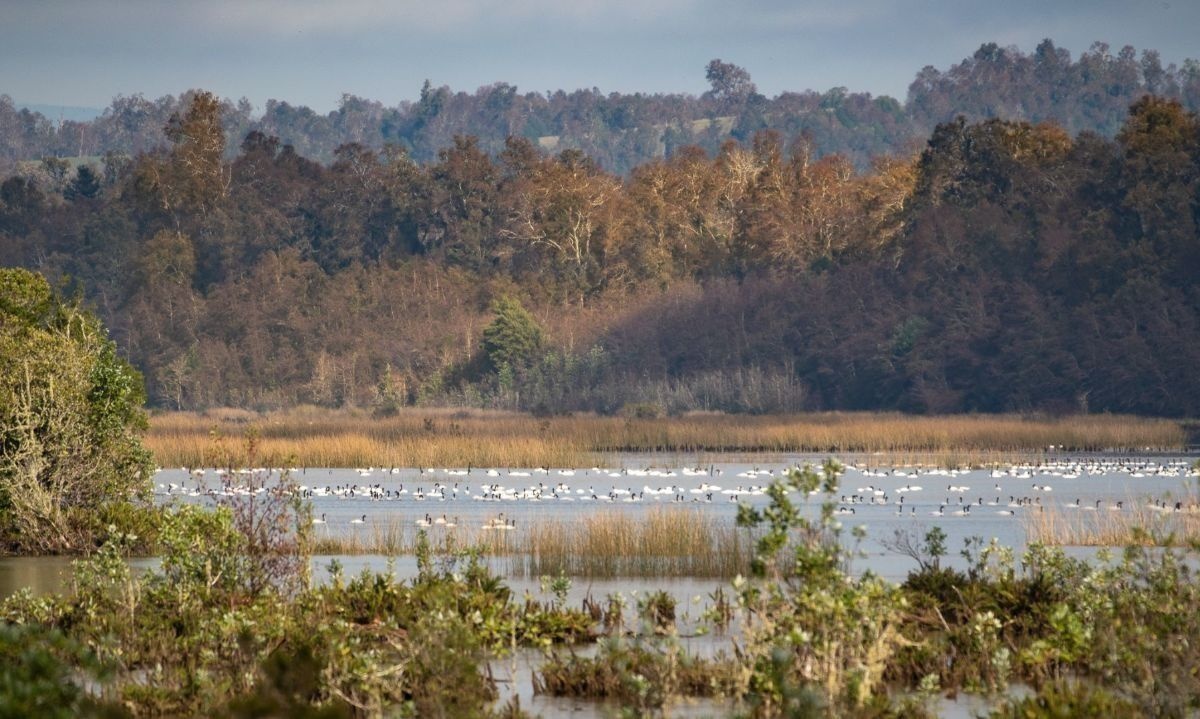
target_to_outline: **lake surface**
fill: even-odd
[[[605,467],[526,469],[502,468],[310,468],[290,470],[291,477],[311,498],[318,536],[370,536],[377,530],[399,526],[415,532],[428,519],[432,538],[458,531],[470,537],[492,524],[516,524],[503,532],[515,538],[540,522],[570,522],[597,512],[621,512],[636,517],[660,507],[685,507],[733,524],[739,502],[762,507],[768,501],[761,491],[790,467],[823,461],[825,457],[792,455],[752,463],[741,461],[695,464],[696,458],[624,454],[611,457]],[[945,530],[953,562],[965,538],[978,536],[1022,551],[1026,543],[1026,522],[1042,506],[1087,519],[1152,506],[1165,518],[1197,497],[1199,484],[1190,456],[1130,457],[1099,455],[1051,458],[1043,463],[967,471],[880,467],[867,456],[841,457],[847,469],[834,496],[844,527],[862,526],[866,534],[853,570],[871,571],[898,582],[915,566],[913,561],[884,547],[899,528],[920,535],[935,525]],[[160,469],[153,478],[156,501],[214,503],[232,496],[227,477],[215,469],[196,470]],[[59,589],[70,570],[70,560],[56,557],[0,558],[0,598],[25,587],[39,593]],[[382,557],[341,557],[348,573],[364,565],[381,570],[388,562]],[[415,561],[402,557],[394,563],[399,577],[415,575]],[[663,581],[629,579],[623,587],[658,586]],[[824,497],[809,498],[809,511],[815,514]],[[492,565],[505,574],[508,560],[497,558]]]
[[[606,467],[542,469],[476,468],[413,469],[409,468],[293,469],[292,478],[311,497],[318,535],[368,537],[376,530],[389,527],[427,528],[431,535],[501,525],[513,537],[541,522],[570,522],[599,511],[619,511],[636,517],[661,507],[688,507],[732,524],[739,502],[762,507],[769,501],[762,490],[790,467],[824,458],[787,455],[769,463],[726,462],[696,466],[679,459],[667,464],[653,456],[617,455]],[[867,566],[889,578],[900,579],[910,568],[882,546],[900,528],[922,533],[936,524],[948,534],[951,552],[957,552],[966,537],[979,536],[1020,550],[1025,545],[1027,518],[1044,507],[1086,517],[1147,507],[1168,516],[1179,501],[1183,510],[1199,485],[1189,457],[1133,458],[1097,455],[1060,458],[1041,464],[968,471],[873,467],[868,456],[843,458],[847,468],[836,494],[839,518],[846,527],[864,526],[867,539],[861,544]],[[158,472],[154,480],[159,501],[216,501],[229,492],[219,471],[169,469]],[[816,512],[824,497],[810,498],[810,511]]]

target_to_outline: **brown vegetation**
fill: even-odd
[[[1177,102],[1148,97],[1135,103],[1117,137],[1070,136],[1070,128],[1000,120],[938,124],[923,152],[859,163],[817,150],[812,132],[762,132],[750,118],[734,140],[704,147],[679,146],[623,176],[577,147],[549,156],[519,133],[497,146],[460,134],[424,164],[398,147],[342,146],[328,167],[307,161],[275,137],[243,133],[239,154],[227,156],[221,104],[200,91],[166,123],[169,148],[69,178],[11,177],[0,181],[0,257],[80,285],[106,321],[121,351],[144,373],[152,405],[177,408],[367,407],[382,413],[432,405],[611,414],[642,403],[665,414],[711,409],[750,414],[882,409],[931,414],[986,412],[1107,412],[1179,417],[1200,414],[1200,345],[1194,298],[1200,267],[1192,202],[1200,176],[1200,120]],[[519,302],[545,330],[544,341],[484,349],[480,336]],[[924,73],[919,96],[937,96],[940,81]],[[982,57],[1007,57],[993,46]]]
[[[1200,545],[1200,510],[1196,496],[1193,494],[1180,500],[1167,501],[1165,506],[1139,501],[1124,502],[1124,507],[1103,506],[1065,509],[1055,506],[1026,514],[1023,519],[1028,541],[1057,546],[1122,547],[1135,545],[1184,547]],[[1175,501],[1179,501],[1179,509],[1175,509]]]
[[[509,528],[501,521],[465,524],[452,517],[446,519],[450,524],[433,524],[428,529],[398,518],[367,524],[363,529],[346,533],[327,530],[317,532],[315,551],[320,554],[378,554],[392,556],[417,554],[425,541],[433,552],[451,554],[470,547],[485,556],[507,558],[509,576],[638,577],[710,577],[729,578],[748,571],[755,540],[748,532],[698,511],[675,508],[654,508],[641,517],[618,511],[599,512],[574,521],[550,520]],[[696,547],[705,547],[711,550],[697,553]]]
[[[648,419],[584,415],[544,418],[518,413],[475,410],[407,410],[383,419],[358,411],[303,409],[262,414],[225,410],[196,413],[166,413],[153,416],[146,442],[160,466],[216,466],[223,463],[222,437],[239,437],[253,426],[258,431],[258,454],[266,464],[337,467],[382,466],[420,467],[467,466],[524,467],[547,466],[583,466],[600,462],[600,453],[623,452],[710,455],[722,453],[883,453],[866,459],[872,463],[899,460],[914,464],[982,465],[1052,451],[1176,449],[1184,445],[1184,433],[1175,421],[1117,416],[1027,417],[1014,415],[925,417],[896,414],[847,413],[759,416],[700,414]]]

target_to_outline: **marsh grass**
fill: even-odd
[[[1056,546],[1118,547],[1133,546],[1160,546],[1183,547],[1200,545],[1200,510],[1195,493],[1185,498],[1169,501],[1167,509],[1149,505],[1144,501],[1127,501],[1124,508],[1116,511],[1106,506],[1094,510],[1047,507],[1040,511],[1026,513],[1022,520],[1026,533],[1027,541]],[[1180,511],[1173,510],[1175,500],[1180,502]]]
[[[390,517],[383,521],[371,519],[365,524],[346,530],[317,525],[314,532],[313,553],[321,555],[358,555],[375,554],[387,556],[403,556],[416,554],[420,545],[420,535],[423,528],[415,525],[411,519]],[[424,529],[430,552],[444,556],[451,556],[466,548],[481,548],[485,554],[490,552],[490,547],[482,543],[484,533],[481,528],[461,527],[444,528],[438,524]]]
[[[748,570],[754,547],[754,538],[745,530],[694,509],[654,508],[643,517],[634,517],[627,513],[610,511],[588,516],[577,522],[544,523],[531,527],[523,539],[522,552],[514,558],[509,572],[513,575],[537,576],[563,573],[572,576],[606,577],[611,576],[652,577],[656,576],[731,577]]]
[[[289,459],[303,466],[349,467],[368,466],[434,467],[467,465],[500,467],[587,466],[599,463],[601,454],[613,452],[701,455],[756,453],[876,454],[879,462],[968,466],[1035,458],[1048,451],[1167,450],[1182,448],[1186,436],[1179,423],[1167,420],[1104,415],[1059,418],[1009,415],[912,416],[890,413],[829,413],[766,416],[698,414],[652,419],[582,415],[542,418],[524,414],[479,410],[411,409],[389,417],[376,417],[364,411],[299,408],[260,415],[240,410],[212,410],[202,413],[166,413],[153,416],[146,443],[161,466],[219,466],[222,460],[221,437],[239,437],[251,426],[259,432],[259,451],[265,462],[278,465]]]
[[[449,555],[469,548],[484,556],[508,559],[508,576],[553,576],[561,573],[575,577],[683,577],[728,578],[748,571],[755,539],[748,531],[694,509],[654,508],[641,517],[614,510],[602,512],[572,521],[552,520],[508,530],[460,525],[450,528],[438,524],[424,529],[433,552]],[[410,555],[417,551],[421,529],[410,520],[391,519],[346,532],[338,530],[317,530],[314,549],[316,554],[355,554]]]

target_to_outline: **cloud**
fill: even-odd
[[[281,35],[304,34],[341,34],[364,32],[419,30],[442,31],[492,24],[502,25],[539,22],[568,23],[594,22],[609,25],[622,22],[656,20],[690,12],[698,4],[696,0],[444,0],[434,3],[423,0],[338,0],[264,0],[257,2],[227,0],[222,2],[198,3],[183,10],[212,29],[243,33],[248,32]]]
[[[567,27],[573,30],[616,29],[634,33],[647,30],[712,27],[728,29],[802,29],[844,27],[895,13],[899,0],[866,0],[850,3],[839,0],[511,0],[263,0],[205,0],[172,2],[161,0],[63,0],[40,3],[0,0],[6,24],[26,30],[37,27],[50,31],[55,28],[106,27],[121,35],[132,31],[192,35],[209,32],[240,36],[317,36],[419,31],[437,32],[519,26],[550,29]]]

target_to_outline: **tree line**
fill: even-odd
[[[1113,137],[1123,124],[1126,108],[1145,93],[1179,100],[1187,109],[1200,110],[1200,63],[1192,59],[1166,65],[1156,50],[1115,49],[1099,41],[1076,58],[1046,39],[1031,53],[987,42],[968,58],[944,71],[928,66],[918,73],[903,100],[836,87],[825,91],[784,92],[770,99],[759,92],[746,69],[715,59],[705,68],[710,90],[700,95],[603,93],[595,88],[575,91],[523,92],[503,81],[467,93],[425,81],[417,100],[389,106],[379,101],[345,94],[336,110],[324,114],[281,100],[268,100],[260,117],[247,99],[221,102],[222,122],[228,132],[227,158],[238,154],[240,140],[252,131],[279,138],[303,157],[327,164],[334,161],[336,148],[353,142],[377,150],[387,145],[400,146],[417,162],[430,163],[459,136],[474,136],[489,155],[501,152],[509,136],[522,137],[549,151],[578,150],[621,177],[646,162],[670,156],[683,147],[695,145],[714,155],[728,138],[748,143],[759,130],[775,130],[788,139],[804,135],[817,157],[838,153],[865,170],[875,156],[916,151],[936,125],[961,115],[975,121],[993,118],[1057,123],[1073,134],[1087,130]],[[16,108],[10,99],[0,95],[0,172],[18,165],[31,172],[63,173],[66,167],[36,167],[43,158],[129,157],[164,146],[161,129],[171,115],[186,110],[195,93],[150,99],[137,95],[117,97],[93,122],[62,121]]]
[[[818,155],[804,136],[788,141],[768,129],[714,152],[691,146],[617,176],[577,149],[548,154],[523,137],[509,137],[500,153],[488,153],[476,138],[460,135],[430,163],[419,163],[401,146],[343,145],[328,165],[308,160],[277,138],[252,130],[229,159],[220,99],[200,91],[163,125],[168,146],[101,170],[85,165],[55,181],[14,174],[0,184],[0,257],[82,289],[124,353],[145,373],[151,402],[164,407],[354,405],[388,411],[407,404],[464,404],[555,411],[690,410],[900,409],[920,412],[1048,410],[1194,415],[1199,407],[1200,274],[1200,131],[1196,116],[1175,100],[1147,97],[1134,103],[1116,137],[1018,121],[958,119],[936,126],[920,154],[879,157],[864,171],[843,155]]]

